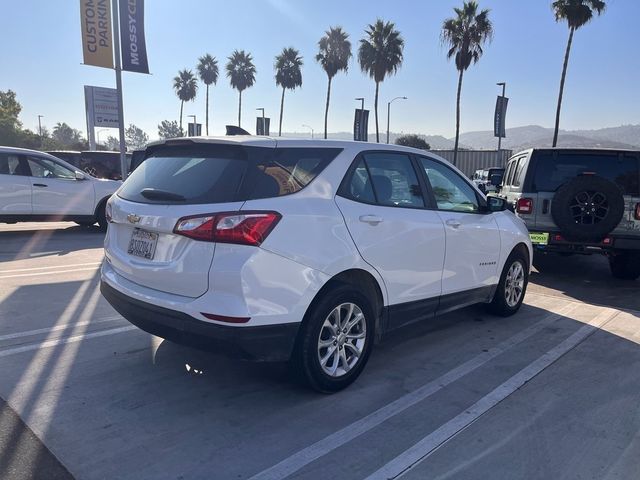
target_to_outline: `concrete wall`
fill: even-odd
[[[512,154],[512,150],[481,150],[458,150],[456,166],[470,178],[476,170],[491,167],[499,166],[504,167],[508,159]],[[453,161],[454,150],[430,150],[435,154],[440,156],[451,162]]]

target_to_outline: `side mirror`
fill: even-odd
[[[83,172],[79,171],[75,171],[75,179],[79,181],[82,180],[86,180],[87,177],[86,176]]]
[[[503,198],[492,196],[488,196],[486,200],[487,200],[487,212],[498,212],[503,211],[507,209],[507,201]]]

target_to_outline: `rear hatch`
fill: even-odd
[[[196,298],[208,290],[208,274],[213,260],[216,244],[208,241],[199,241],[173,232],[177,223],[185,217],[201,216],[205,214],[240,210],[246,197],[240,190],[247,172],[251,155],[260,154],[269,155],[270,148],[249,148],[236,144],[198,144],[174,141],[170,144],[148,148],[145,161],[134,171],[111,201],[111,221],[105,243],[105,253],[112,266],[121,276],[140,285],[164,292]]]

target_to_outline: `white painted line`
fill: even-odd
[[[0,270],[0,276],[8,273],[15,273],[33,271],[49,269],[71,268],[78,267],[92,266],[96,266],[101,264],[101,262],[88,262],[90,263],[85,263],[65,265],[46,266],[38,267],[27,268],[8,270]]]
[[[0,350],[0,358],[29,351],[36,350],[72,343],[78,342],[89,339],[112,335],[136,329],[138,328],[132,325],[123,327],[111,329],[80,335],[37,343],[8,349],[4,350]]]
[[[90,321],[87,321],[57,325],[53,327],[37,329],[28,331],[24,331],[0,336],[0,342],[7,340],[37,335],[66,329],[95,324],[121,319],[124,318],[118,315]]]
[[[48,275],[63,274],[76,272],[87,271],[98,271],[97,265],[96,267],[92,267],[64,270],[33,273],[20,274],[12,275],[0,275],[0,279],[4,279],[13,278],[35,276]]]
[[[398,478],[417,466],[439,447],[467,427],[492,408],[512,394],[564,355],[584,341],[591,335],[620,313],[608,309],[599,314],[590,322],[582,327],[558,345],[547,352],[485,396],[469,408],[441,426],[366,478],[366,480],[386,480]]]
[[[560,318],[578,308],[578,304],[571,304],[561,308],[555,313],[550,313],[541,320],[485,352],[481,353],[462,364],[416,390],[401,397],[387,405],[286,458],[277,464],[253,476],[248,480],[273,480],[282,479],[294,473],[319,458],[329,453],[381,424],[390,418],[400,413],[431,396],[457,380],[479,368],[491,360],[532,336]]]

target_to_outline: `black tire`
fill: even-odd
[[[493,298],[487,307],[490,312],[496,315],[506,317],[515,314],[520,308],[525,296],[528,283],[529,271],[529,266],[527,256],[519,249],[515,249],[509,256],[504,266]],[[507,292],[511,281],[508,278],[510,271],[517,264],[519,264],[523,275],[520,295],[515,303],[508,300]]]
[[[554,221],[560,229],[563,236],[571,241],[599,242],[620,223],[625,209],[623,194],[620,188],[612,182],[600,176],[594,175],[579,175],[558,189],[553,198],[551,206],[551,214]]]
[[[106,201],[103,201],[98,207],[96,211],[96,220],[99,226],[100,231],[106,231],[108,226],[108,223],[106,217]]]
[[[80,226],[86,228],[93,226],[96,222],[94,221],[76,221],[75,223]]]
[[[366,365],[373,346],[375,322],[374,312],[367,297],[349,285],[340,285],[329,290],[311,306],[304,319],[291,360],[292,366],[301,380],[314,390],[324,393],[333,393],[344,389],[356,380]],[[321,351],[328,353],[328,350],[320,350],[319,343],[323,335],[327,330],[323,325],[333,311],[339,306],[348,303],[353,304],[359,308],[364,316],[363,321],[365,325],[364,342],[361,352],[356,361],[348,371],[338,376],[332,376],[325,372],[321,365],[319,356]],[[353,355],[353,349],[342,347],[346,359],[349,352]],[[343,365],[343,361],[338,359],[338,366]],[[339,358],[336,356],[328,357],[332,360]],[[327,368],[332,366],[326,361]],[[355,342],[355,340],[347,340],[347,342]],[[355,357],[351,356],[347,363]],[[336,341],[332,346],[338,345]],[[332,337],[325,340],[333,340]],[[347,313],[345,308],[344,315]]]
[[[610,269],[613,277],[624,280],[637,280],[640,276],[640,252],[637,252],[615,252],[609,256]]]

